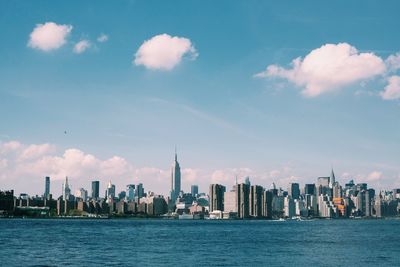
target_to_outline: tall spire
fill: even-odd
[[[336,181],[335,180],[335,175],[333,169],[333,167],[331,167],[331,173],[329,181],[331,186],[333,186]]]
[[[177,146],[175,144],[175,161],[177,161]]]

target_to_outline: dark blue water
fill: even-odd
[[[41,265],[52,266],[157,266],[161,265],[178,266],[264,266],[268,265],[279,266],[307,265],[324,266],[354,265],[375,266],[400,266],[400,220],[327,220],[278,222],[274,221],[194,221],[162,220],[59,220],[1,219],[0,224],[0,266],[37,266]]]

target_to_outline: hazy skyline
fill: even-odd
[[[329,175],[332,166],[341,184],[352,178],[378,189],[400,187],[400,44],[398,11],[400,7],[399,1],[337,1],[333,4],[310,1],[299,3],[287,1],[276,3],[261,1],[180,1],[172,2],[153,1],[83,2],[79,1],[59,2],[46,1],[16,2],[0,2],[0,118],[0,188],[30,193],[44,193],[44,176],[52,177],[51,193],[59,196],[64,177],[69,176],[73,192],[80,187],[90,189],[90,180],[101,180],[101,193],[110,179],[120,192],[127,184],[141,182],[147,190],[168,194],[175,144],[182,171],[182,189],[188,192],[191,184],[199,184],[201,192],[206,191],[209,183],[216,182],[231,186],[236,175],[241,179],[248,175],[253,182],[268,187],[273,182],[285,188],[290,181],[315,182],[318,176]]]

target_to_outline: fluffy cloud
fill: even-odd
[[[55,151],[55,146],[50,144],[39,144],[41,145],[32,144],[27,147],[21,152],[20,159],[23,160],[38,158],[48,154],[54,153]]]
[[[33,31],[32,31],[30,35],[30,39],[27,45],[32,48],[37,49],[44,51],[49,51],[57,49],[64,45],[68,36],[73,28],[71,25],[59,25],[53,22],[47,22],[44,24],[37,24]]]
[[[86,51],[91,45],[91,43],[87,40],[82,40],[75,44],[75,45],[73,49],[73,52],[77,54],[80,54]]]
[[[98,35],[97,41],[101,43],[108,41],[108,35],[107,35],[103,33],[99,36]]]
[[[287,69],[277,65],[271,65],[264,71],[255,75],[257,77],[276,77],[286,79],[298,86],[303,88],[302,94],[308,97],[314,97],[327,92],[333,91],[356,82],[372,78],[377,75],[385,74],[386,68],[384,61],[379,57],[372,53],[361,53],[354,47],[346,43],[340,43],[338,44],[327,44],[313,50],[303,58],[297,58],[292,61],[291,68]]]
[[[386,100],[391,100],[400,99],[400,76],[393,75],[395,76],[391,76],[388,80],[388,84],[380,94],[383,99]]]
[[[177,36],[173,37],[167,34],[162,34],[153,37],[142,44],[138,50],[135,55],[134,64],[138,65],[142,65],[149,69],[156,70],[170,70],[179,64],[184,56],[188,56],[188,57],[193,60],[199,55],[189,39]]]
[[[399,52],[394,55],[390,55],[386,60],[385,62],[387,66],[390,71],[395,71],[399,69],[400,69],[400,52]]]

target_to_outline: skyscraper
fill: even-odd
[[[191,188],[191,192],[192,196],[196,196],[198,193],[198,185],[192,185]]]
[[[217,210],[222,211],[224,210],[224,198],[225,186],[218,184],[211,184],[209,187],[209,194],[210,202],[209,200],[210,206],[210,212]]]
[[[250,186],[247,184],[243,183],[241,184],[237,184],[236,187],[236,199],[237,203],[238,217],[243,219],[244,218],[248,218],[249,216],[249,200]]]
[[[98,199],[99,197],[99,190],[100,182],[98,181],[92,181],[92,191],[91,195],[92,199]]]
[[[315,184],[305,184],[304,190],[304,194],[307,195],[315,195]]]
[[[335,179],[335,175],[332,167],[331,172],[331,174],[329,178],[330,178],[329,181],[329,187],[332,188],[336,181]]]
[[[139,199],[143,197],[144,195],[144,190],[143,185],[144,184],[140,183],[136,186],[135,193],[135,197],[139,198]]]
[[[300,191],[299,184],[297,183],[289,183],[288,191],[288,195],[292,198],[294,199],[298,199],[300,195]]]
[[[68,177],[66,177],[65,181],[62,186],[63,200],[65,201],[70,199],[71,191],[71,190],[68,183]]]
[[[177,154],[175,149],[175,158],[174,162],[172,166],[171,177],[171,189],[170,194],[171,200],[175,202],[181,190],[181,175],[180,166],[177,160]]]
[[[127,184],[126,191],[126,197],[127,201],[133,201],[135,197],[135,185],[133,184],[129,184],[128,186]]]
[[[258,185],[254,185],[250,187],[250,194],[249,198],[250,204],[250,209],[249,211],[251,216],[254,217],[261,217],[262,215],[262,211],[263,203],[262,205],[263,193],[263,187]]]
[[[49,199],[50,193],[50,177],[46,176],[48,177],[45,177],[45,188],[44,197],[47,199]]]
[[[116,186],[112,184],[111,181],[109,181],[106,192],[106,198],[109,198],[114,199],[115,197],[116,192],[115,187]]]

